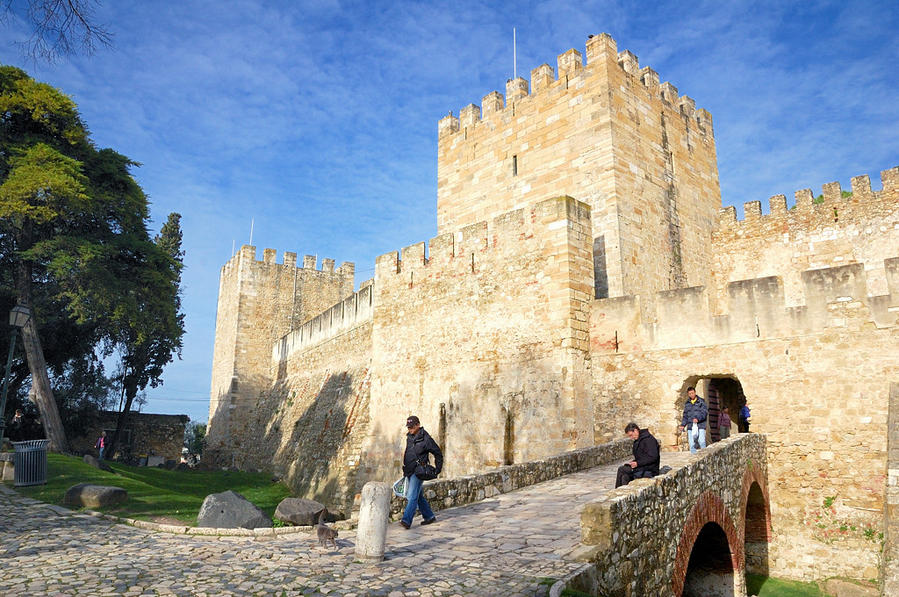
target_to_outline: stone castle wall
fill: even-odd
[[[334,260],[323,259],[321,271],[316,268],[317,260],[315,256],[305,256],[302,268],[296,267],[296,253],[284,253],[283,263],[276,263],[274,249],[265,249],[262,261],[256,261],[256,247],[245,246],[222,268],[220,280],[219,306],[217,311],[210,410],[210,421],[205,458],[206,463],[230,465],[234,456],[230,437],[232,433],[241,433],[242,419],[233,420],[234,411],[245,409],[260,393],[270,388],[271,378],[269,372],[274,341],[353,293],[354,265],[346,262],[334,271]]]
[[[790,270],[793,258],[801,268],[811,253],[808,237],[818,234],[841,241],[846,262],[858,257],[842,239],[855,237],[857,246],[870,247],[868,255],[879,257],[891,248],[899,254],[899,228],[883,217],[869,227],[869,213],[857,207],[860,222],[850,217],[851,209],[840,209],[840,221],[823,220],[822,230],[810,227],[790,243],[785,227],[755,236],[756,246],[769,262],[757,265],[765,274],[772,274],[770,263],[787,263],[781,275],[731,281],[722,288],[692,288],[645,297],[625,297],[595,301],[591,318],[591,359],[594,376],[596,439],[617,437],[630,418],[651,427],[664,445],[674,446],[686,387],[702,379],[737,380],[753,413],[753,429],[767,434],[774,538],[770,550],[771,570],[781,575],[814,578],[838,575],[876,578],[886,483],[887,419],[891,382],[899,381],[899,259],[893,258],[801,271]],[[896,205],[895,188],[888,182],[896,169],[884,172],[885,190],[871,207]],[[799,290],[787,294],[784,279],[798,279]],[[653,305],[653,315],[644,320],[641,300]],[[743,238],[743,251],[750,252],[750,238]],[[751,215],[745,231],[754,230]],[[831,497],[834,511],[823,505]],[[780,240],[772,247],[771,234]]]
[[[417,414],[446,452],[446,477],[537,459],[619,438],[627,421],[649,427],[668,449],[678,444],[675,430],[687,386],[729,385],[723,400],[735,420],[736,398],[751,404],[754,429],[766,433],[774,535],[770,548],[771,573],[806,578],[829,576],[876,577],[886,488],[888,387],[899,379],[899,168],[882,172],[883,191],[872,191],[867,177],[855,177],[848,199],[836,184],[825,185],[822,203],[803,190],[791,210],[782,196],[772,198],[770,214],[762,216],[759,202],[747,203],[745,219],[737,222],[733,208],[721,209],[711,117],[626,51],[619,53],[612,37],[601,35],[588,40],[586,66],[575,49],[559,56],[558,79],[547,64],[531,72],[531,85],[519,78],[508,82],[505,99],[496,92],[439,123],[438,237],[377,258],[375,280],[353,294],[352,265],[295,268],[295,256],[275,265],[273,250],[259,263],[248,246],[222,269],[211,398],[209,462],[273,471],[285,477],[295,492],[347,511],[365,480],[392,481],[399,475],[407,414]]]
[[[373,476],[385,481],[399,472],[404,444],[404,421],[407,414],[416,413],[430,433],[444,445],[447,475],[465,474],[500,465],[529,460],[592,444],[592,427],[580,414],[591,410],[585,358],[591,267],[590,260],[589,207],[570,198],[552,199],[431,239],[426,259],[424,242],[378,258],[375,275],[371,405],[373,439],[365,458]]]
[[[604,34],[588,39],[585,66],[580,52],[571,49],[558,57],[558,77],[546,63],[531,72],[530,94],[526,79],[518,78],[507,82],[505,99],[496,91],[484,97],[480,108],[472,104],[462,109],[459,119],[449,116],[440,121],[438,160],[438,233],[493,217],[544,198],[565,193],[591,206],[596,274],[596,297],[617,296],[706,284],[712,254],[707,241],[717,224],[720,196],[711,116],[669,83],[660,84],[659,75],[649,67],[640,68],[636,56],[628,51],[617,52],[615,40]]]
[[[769,198],[769,213],[762,215],[760,201],[747,202],[744,207],[745,219],[736,220],[734,206],[721,210],[721,220],[712,244],[714,248],[714,283],[720,296],[729,281],[777,275],[783,276],[784,295],[789,304],[797,304],[803,294],[801,271],[836,266],[852,263],[863,263],[871,295],[888,295],[887,271],[884,267],[884,260],[895,256],[899,240],[899,167],[881,172],[882,191],[872,191],[870,178],[866,175],[852,178],[851,197],[843,197],[839,182],[825,184],[819,202],[815,203],[811,189],[796,191],[794,207],[787,209],[785,196],[779,195]]]
[[[189,420],[188,415],[166,415],[131,412],[124,430],[126,435],[116,452],[120,455],[125,452],[133,458],[147,457],[157,457],[162,459],[179,461],[184,443],[185,428]],[[116,427],[119,412],[101,410],[95,422],[85,427],[80,435],[70,438],[70,449],[77,454],[87,454],[98,455],[95,446],[102,430],[111,438]]]

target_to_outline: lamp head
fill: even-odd
[[[22,328],[27,324],[31,317],[31,312],[29,308],[21,305],[17,305],[10,311],[9,320],[10,325],[18,328]]]

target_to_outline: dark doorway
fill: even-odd
[[[731,549],[724,531],[717,523],[709,522],[701,530],[692,548],[689,561],[682,596],[687,597],[733,597],[741,594],[742,580],[734,571]]]
[[[747,400],[740,382],[734,375],[712,375],[700,376],[690,376],[684,383],[679,395],[677,407],[680,414],[683,410],[687,394],[687,388],[691,386],[695,387],[697,394],[705,400],[708,406],[708,417],[706,423],[706,439],[707,445],[718,441],[724,437],[738,433],[738,417],[740,410]],[[720,425],[722,412],[727,412],[731,421],[730,432],[722,431]]]

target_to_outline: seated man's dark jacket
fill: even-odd
[[[651,472],[654,477],[659,474],[660,456],[659,444],[655,437],[646,429],[641,429],[638,437],[633,443],[633,455],[637,465],[633,472]]]
[[[438,475],[442,469],[443,456],[439,447],[424,428],[422,426],[416,434],[412,435],[407,435],[407,443],[404,455],[403,468],[403,474],[408,477],[415,473],[419,464],[429,464],[428,454],[434,454],[434,467]]]

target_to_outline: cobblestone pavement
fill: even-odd
[[[320,549],[312,534],[292,534],[273,537],[227,537],[180,535],[144,530],[52,506],[26,498],[0,485],[0,595],[322,595],[359,596],[548,595],[550,582],[580,567],[579,563],[566,559],[580,543],[580,507],[614,485],[616,463],[573,474],[473,504],[437,512],[438,524],[422,527],[417,522],[409,531],[392,522],[388,530],[386,560],[377,564],[362,563],[354,558],[355,531],[340,531],[337,550]]]

